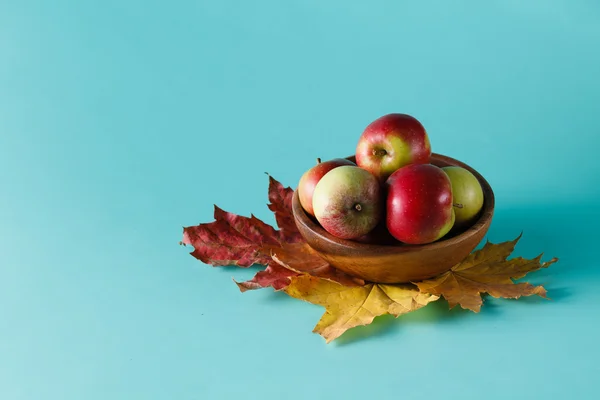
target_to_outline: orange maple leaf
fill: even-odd
[[[415,283],[421,292],[442,296],[448,301],[450,308],[459,305],[463,308],[479,313],[482,303],[481,293],[487,293],[497,298],[518,298],[522,296],[538,295],[546,298],[546,290],[541,286],[535,286],[528,283],[514,283],[513,279],[520,279],[530,272],[547,267],[559,259],[554,258],[546,262],[541,262],[542,254],[532,260],[520,257],[507,260],[521,236],[514,240],[496,244],[487,242],[483,248],[472,253],[449,271],[435,278]]]

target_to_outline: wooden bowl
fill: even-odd
[[[489,184],[477,171],[465,164],[452,158],[434,153],[430,162],[438,167],[453,166],[460,166],[472,172],[482,185],[484,196],[484,204],[478,220],[468,229],[452,237],[444,238],[432,243],[421,245],[411,245],[399,243],[390,245],[370,244],[337,238],[325,231],[313,218],[306,214],[300,203],[297,190],[294,194],[292,206],[296,224],[301,234],[310,246],[334,267],[349,274],[371,282],[388,283],[416,282],[437,276],[445,272],[468,256],[482,240],[490,227],[494,210],[494,194]],[[348,158],[354,161],[354,157]]]

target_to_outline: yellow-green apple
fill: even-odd
[[[473,224],[478,216],[483,206],[484,200],[484,194],[480,183],[476,177],[469,171],[461,167],[455,166],[449,166],[442,169],[449,178],[451,183],[456,216],[455,227],[459,229],[464,228]]]
[[[314,217],[314,212],[312,202],[314,190],[317,184],[323,176],[334,168],[344,165],[357,165],[351,161],[346,159],[336,158],[322,163],[320,159],[316,159],[318,164],[308,170],[302,175],[297,188],[300,202],[305,211]]]
[[[395,171],[408,164],[422,164],[429,163],[431,154],[431,148],[428,136],[424,127],[416,118],[405,114],[393,113],[381,117],[369,124],[360,137],[356,150],[356,162],[358,166],[369,171],[383,182]]]
[[[388,179],[385,184],[387,192],[386,205],[387,210],[386,225],[390,234],[400,241],[409,244],[423,244],[433,242],[441,238],[448,233],[454,224],[455,216],[453,205],[452,187],[450,180],[441,168],[430,164],[412,164],[396,170]]]
[[[380,183],[372,174],[365,170],[356,166],[341,166],[333,169],[323,176],[314,189],[313,200],[314,215],[323,228],[332,235],[344,239],[355,239],[365,235],[375,228],[382,218],[383,206],[382,192]]]

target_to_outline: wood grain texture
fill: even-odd
[[[349,274],[370,282],[385,283],[394,283],[415,282],[434,277],[445,272],[468,256],[482,240],[490,227],[494,211],[495,200],[493,190],[487,181],[473,168],[455,159],[434,153],[431,159],[431,163],[440,167],[451,166],[460,166],[472,172],[482,185],[484,196],[484,204],[478,220],[465,231],[452,233],[436,242],[422,245],[409,245],[400,243],[388,245],[370,244],[336,238],[324,230],[315,220],[305,213],[300,204],[297,192],[294,193],[292,206],[296,224],[302,236],[313,249],[333,266]],[[354,160],[353,156],[348,158]]]

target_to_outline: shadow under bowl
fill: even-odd
[[[422,245],[411,245],[400,243],[387,245],[363,243],[338,238],[330,234],[321,227],[316,220],[306,214],[300,203],[297,190],[294,194],[292,204],[294,218],[299,231],[310,247],[334,267],[351,275],[370,282],[385,283],[401,283],[422,281],[439,275],[449,270],[472,252],[482,240],[490,227],[493,215],[495,199],[491,186],[477,171],[462,162],[446,156],[433,153],[431,159],[431,164],[441,167],[450,166],[460,166],[472,172],[481,184],[484,195],[484,204],[477,221],[466,230],[453,236],[447,236],[435,242]],[[353,161],[354,157],[348,157]]]

